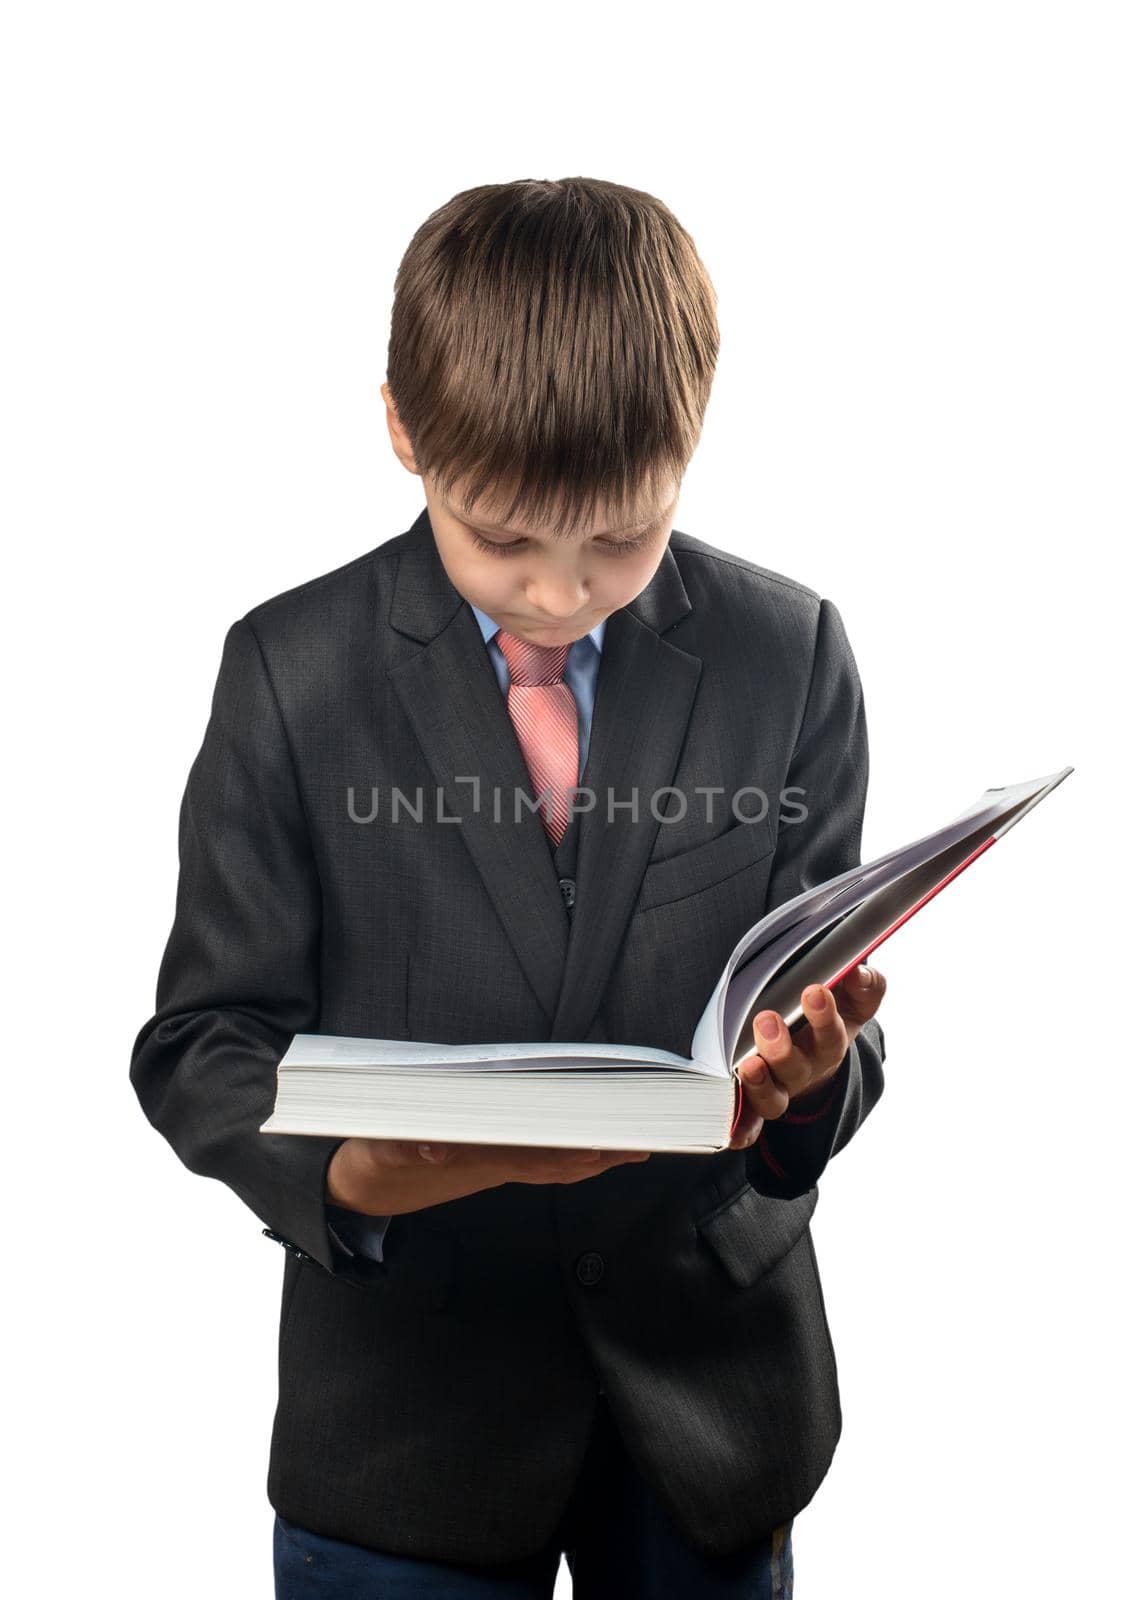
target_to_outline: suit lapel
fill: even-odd
[[[445,574],[425,507],[403,541],[389,618],[390,625],[425,645],[388,674],[442,795],[442,813],[460,817],[459,830],[538,1002],[552,1022],[552,1040],[585,1038],[598,1009],[636,898],[658,825],[650,804],[654,790],[671,785],[688,726],[703,663],[659,636],[691,608],[676,563],[668,547],[650,583],[631,604],[610,616],[605,630],[582,794],[575,916],[568,923],[541,817],[526,810],[514,821],[514,790],[533,796],[530,777],[476,617]],[[636,815],[621,806],[638,790]],[[493,810],[496,790],[501,798],[501,817]],[[616,815],[608,816],[611,793]]]

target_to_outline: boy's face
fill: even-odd
[[[670,484],[644,511],[640,524],[624,528],[605,518],[584,529],[557,538],[549,528],[509,525],[485,515],[481,500],[470,517],[463,518],[456,493],[445,498],[425,476],[423,486],[435,540],[444,568],[458,592],[515,636],[543,645],[572,643],[641,593],[656,571],[669,539],[681,488]],[[409,443],[384,385],[392,444],[404,466],[420,477]]]

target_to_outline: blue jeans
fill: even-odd
[[[561,1555],[566,1553],[575,1600],[793,1600],[792,1520],[757,1544],[728,1556],[710,1556],[686,1541],[627,1455],[603,1401],[591,1441],[572,1499],[551,1542],[537,1554],[509,1564],[470,1566],[393,1555],[312,1532],[276,1515],[273,1533],[275,1600],[494,1600],[551,1600]]]

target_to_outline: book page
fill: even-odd
[[[858,906],[932,863],[937,867],[932,883],[938,883],[950,869],[941,863],[971,853],[987,839],[1000,836],[1059,784],[1073,769],[1069,767],[1052,776],[984,792],[979,800],[943,827],[869,863],[856,867],[776,908],[739,939],[700,1019],[691,1045],[696,1064],[711,1071],[718,1060],[729,1074],[743,1057],[753,1051],[752,1017],[759,1009],[781,1009],[763,996],[772,977],[802,949],[810,949]],[[829,970],[823,977],[805,977],[802,983],[823,982],[835,975]],[[816,957],[807,970],[821,970]]]
[[[691,1069],[689,1059],[655,1048],[600,1042],[512,1042],[452,1045],[421,1041],[376,1039],[314,1034],[297,1034],[280,1064],[280,1070],[307,1067],[422,1069],[429,1066],[478,1070],[495,1066],[500,1070],[549,1070],[573,1067],[602,1068],[623,1065]]]

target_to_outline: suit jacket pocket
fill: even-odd
[[[718,836],[684,852],[648,864],[635,908],[636,913],[699,893],[720,883],[770,856],[776,843],[771,815],[767,812],[759,821],[739,823]]]
[[[781,1199],[762,1195],[747,1184],[730,1199],[695,1222],[698,1233],[715,1254],[736,1286],[746,1289],[776,1266],[805,1233],[818,1200],[817,1185],[794,1199]]]

